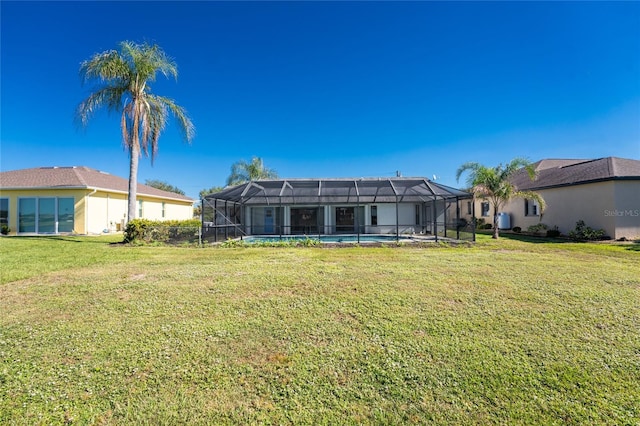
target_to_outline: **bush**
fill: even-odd
[[[520,233],[522,229],[520,228],[522,227],[516,226],[512,228],[512,231],[515,233]]]
[[[576,221],[576,228],[569,232],[569,237],[574,240],[579,241],[590,241],[601,240],[605,238],[605,232],[603,229],[599,229],[595,230],[587,226],[583,220]]]
[[[124,243],[146,243],[157,242],[180,241],[191,239],[198,235],[198,231],[202,225],[199,219],[193,219],[180,221],[176,220],[164,221],[154,221],[147,219],[135,219],[128,222],[124,232]]]
[[[551,238],[555,238],[560,236],[560,232],[557,226],[553,226],[555,227],[552,229],[547,230],[546,235],[546,236]]]
[[[542,233],[548,229],[548,227],[546,224],[542,223],[538,223],[538,224],[530,226],[529,226],[527,230],[528,232],[537,234],[538,233]]]
[[[11,231],[11,229],[7,226],[9,225],[3,224],[0,228],[0,233],[3,235],[8,235]]]
[[[473,217],[473,222],[476,229],[484,229],[483,227],[485,224],[485,220],[486,219],[482,218]]]

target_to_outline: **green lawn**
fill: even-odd
[[[640,253],[637,244],[622,246],[502,239],[496,242],[482,235],[474,247],[394,248],[240,248],[128,247],[104,238],[0,238],[0,424],[425,424],[640,424]]]

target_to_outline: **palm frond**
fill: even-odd
[[[174,100],[166,97],[155,95],[151,95],[152,98],[158,102],[163,104],[172,114],[178,121],[179,126],[178,126],[183,136],[183,138],[186,143],[190,143],[195,136],[195,127],[189,117],[185,109],[176,104]]]
[[[105,108],[110,112],[121,111],[126,91],[126,89],[120,86],[106,86],[96,90],[77,106],[75,116],[76,123],[83,127],[87,125],[89,120],[98,109]]]
[[[466,162],[457,169],[456,176],[456,180],[459,181],[461,175],[468,171],[471,172],[468,179],[467,183],[469,183],[469,180],[473,180],[473,175],[475,175],[479,169],[483,167],[482,165],[476,162]],[[470,184],[469,187],[473,187],[473,184]]]
[[[89,81],[96,79],[103,81],[126,81],[130,76],[130,68],[126,61],[119,52],[112,50],[97,53],[88,60],[82,62],[79,71],[82,83],[84,84]]]

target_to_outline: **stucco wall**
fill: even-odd
[[[53,197],[74,198],[74,225],[73,232],[77,234],[101,234],[105,229],[112,232],[117,230],[117,224],[121,224],[127,213],[127,195],[123,194],[89,190],[77,189],[27,189],[23,190],[0,190],[0,198],[9,198],[9,226],[11,230],[11,235],[17,234],[18,226],[18,198],[46,198]],[[143,200],[143,217],[154,220],[184,220],[193,218],[193,208],[190,202],[165,201],[165,217],[162,219],[162,200],[142,196],[138,198]]]
[[[381,203],[375,205],[377,208],[377,226],[372,225],[368,227],[367,232],[374,233],[396,233],[396,203]],[[398,204],[398,223],[400,226],[399,232],[403,233],[411,233],[420,231],[420,227],[415,225],[415,204]],[[367,224],[371,224],[370,211],[370,206],[367,212]]]
[[[624,237],[630,239],[640,239],[640,181],[614,181],[614,205],[604,211],[604,215],[610,217],[614,218],[616,225],[616,231],[615,238],[619,238]]]
[[[118,230],[122,230],[122,224],[126,221],[127,205],[127,196],[124,194],[117,194],[101,192],[87,194],[88,225],[87,228],[87,233],[92,234],[99,234],[106,230],[113,232]]]
[[[567,234],[574,228],[578,220],[583,220],[587,226],[596,229],[604,229],[607,235],[613,238],[627,237],[632,238],[638,235],[640,217],[631,215],[629,211],[640,210],[639,201],[640,181],[609,181],[540,190],[538,192],[545,200],[547,207],[541,219],[537,217],[524,217],[524,200],[514,200],[502,210],[511,214],[512,226],[520,226],[524,231],[530,226],[541,222],[551,227],[557,226],[562,234]],[[616,211],[628,211],[620,216],[612,214]]]
[[[26,189],[22,190],[0,190],[0,198],[7,198],[9,201],[9,227],[11,231],[9,235],[16,235],[18,228],[18,199],[23,198],[46,198],[51,197],[74,198],[74,233],[82,234],[85,233],[85,219],[84,196],[88,191],[84,190],[35,190]]]
[[[164,220],[187,220],[193,218],[193,205],[189,202],[182,202],[152,198],[140,194],[137,199],[142,201],[143,216],[142,217],[146,219],[163,221]],[[162,214],[162,208],[163,202],[165,211],[164,216]]]

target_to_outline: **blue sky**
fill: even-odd
[[[204,188],[223,184],[234,161],[259,156],[282,177],[382,177],[395,175],[436,177],[440,183],[456,186],[455,171],[464,162],[475,161],[492,166],[521,155],[533,161],[543,158],[593,158],[612,156],[640,159],[640,2],[442,2],[1,2],[1,114],[0,167],[3,171],[30,167],[84,165],[127,178],[128,158],[122,147],[118,116],[98,113],[84,131],[74,125],[73,112],[92,87],[81,87],[78,71],[80,62],[95,53],[114,48],[123,40],[157,43],[179,64],[178,81],[157,79],[153,91],[173,98],[188,111],[198,131],[192,145],[183,145],[179,132],[170,125],[160,138],[160,151],[152,168],[149,159],[140,160],[139,181],[158,179],[167,181],[194,197]]]

